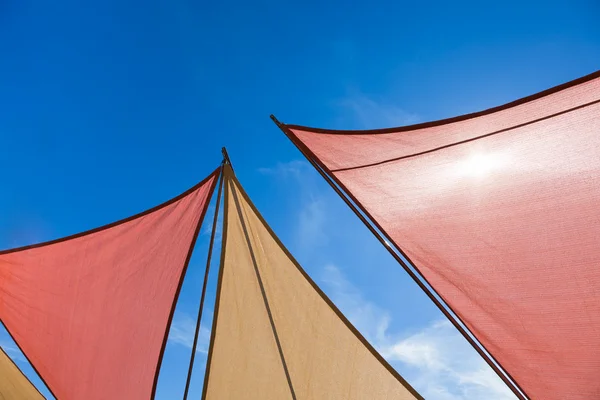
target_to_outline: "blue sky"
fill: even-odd
[[[385,127],[430,120],[475,111],[510,101],[600,69],[600,4],[595,0],[477,2],[424,2],[374,1],[352,6],[343,1],[258,2],[128,1],[55,2],[2,0],[0,10],[0,249],[47,240],[88,229],[136,213],[174,196],[205,177],[220,162],[220,146],[228,147],[239,179],[271,225],[311,275],[404,376],[429,399],[456,400],[469,398],[504,399],[512,398],[389,255],[319,177],[268,118],[272,112],[285,122],[324,127],[355,129]],[[184,287],[159,384],[159,399],[176,399],[182,393],[189,354],[190,320],[195,313],[208,235],[202,235]],[[205,354],[199,355],[191,394],[199,398]],[[5,334],[0,332],[0,341],[31,377],[31,370],[14,352]],[[209,309],[213,306],[214,288],[209,294]]]

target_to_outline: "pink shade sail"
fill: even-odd
[[[102,400],[111,399],[148,400],[152,395],[159,363],[165,343],[167,330],[193,245],[220,171],[218,168],[202,182],[183,194],[157,207],[122,221],[84,233],[42,244],[0,252],[0,317],[9,332],[54,395],[61,400]]]
[[[557,400],[587,400],[600,397],[600,198],[600,71],[572,82],[491,110],[447,120],[400,128],[368,131],[334,131],[289,125],[284,127],[294,142],[338,183],[403,251],[434,289],[466,324],[473,334],[532,399]]]

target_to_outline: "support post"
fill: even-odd
[[[224,158],[222,165],[215,209],[208,251],[204,278],[196,324],[195,331],[189,365],[185,388],[183,398],[183,400],[187,400],[189,391],[195,358],[195,354],[196,354],[203,310],[209,275],[211,261],[215,238],[216,229],[218,220],[219,209],[222,192],[223,182],[223,164],[226,162]]]

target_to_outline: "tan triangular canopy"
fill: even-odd
[[[44,397],[40,393],[15,364],[4,351],[0,346],[0,400],[44,400]]]
[[[399,376],[356,330],[306,274],[281,243],[262,218],[229,169],[225,169],[225,209],[222,263],[219,279],[215,318],[204,388],[203,399],[213,400],[226,399],[269,400],[300,399],[357,400],[372,399],[405,400],[423,398]]]

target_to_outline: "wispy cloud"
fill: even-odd
[[[282,179],[294,182],[298,187],[298,192],[302,194],[299,200],[299,205],[296,222],[296,239],[299,245],[304,249],[311,249],[318,245],[326,243],[328,239],[324,228],[326,223],[327,205],[324,196],[317,189],[317,183],[315,179],[315,175],[309,163],[305,161],[294,160],[286,163],[279,163],[273,167],[265,168],[259,168],[260,173],[274,177],[276,179]]]
[[[300,160],[292,160],[292,161],[281,163],[281,162],[272,167],[262,167],[258,169],[260,173],[273,176],[280,178],[293,178],[299,180],[303,180],[303,176],[305,172],[310,165],[306,161]]]
[[[324,200],[319,197],[313,197],[307,201],[299,212],[297,234],[305,248],[313,247],[318,244],[323,244],[329,239],[325,233],[324,227],[326,223],[326,213],[325,209],[326,205]]]
[[[216,206],[215,204],[211,204],[208,208],[202,226],[201,232],[201,236],[206,237],[210,237],[213,228],[214,214]],[[223,211],[222,213],[223,206],[223,202],[221,198],[219,214],[217,218],[217,222],[215,232],[215,244],[220,243],[222,235],[222,231]]]
[[[430,399],[475,399],[483,398],[493,400],[506,400],[515,398],[512,393],[466,342],[447,320],[440,320],[433,323],[408,337],[399,338],[384,343],[380,350],[383,356],[391,362],[400,361],[413,369],[414,385],[423,388],[423,395]]]
[[[18,347],[6,341],[0,341],[0,346],[6,353],[11,358],[16,361],[26,361],[26,359],[22,353],[18,348]]]
[[[408,334],[391,331],[389,327],[391,319],[390,313],[365,299],[361,293],[344,275],[335,265],[327,265],[324,270],[322,281],[332,295],[332,299],[351,321],[388,361],[400,368],[409,382],[428,400],[465,400],[469,399],[508,400],[516,399],[513,394],[477,354],[447,320],[435,321]]]
[[[428,400],[465,400],[469,399],[504,400],[515,400],[513,394],[478,355],[447,320],[435,320],[424,326],[411,327],[410,331],[396,331],[392,329],[392,313],[369,300],[346,276],[342,270],[333,264],[325,264],[319,280],[325,290],[340,309],[385,358]],[[320,190],[316,177],[307,161],[293,161],[268,168],[263,168],[259,171],[276,179],[290,181],[299,186],[294,192],[302,194],[293,200],[298,203],[297,220],[290,230],[296,233],[302,249],[312,252],[316,249],[316,240],[326,241],[329,237],[334,241],[335,229],[328,224],[329,215],[335,212],[335,202]]]
[[[345,276],[339,268],[330,264],[325,266],[320,280],[327,289],[327,292],[332,294],[332,299],[344,314],[361,333],[373,344],[381,343],[385,341],[388,328],[391,318],[389,313],[371,302],[367,301],[363,296],[359,289],[352,284]]]
[[[405,110],[394,102],[384,98],[375,98],[360,92],[354,92],[335,102],[335,106],[338,110],[339,116],[337,123],[343,129],[370,129],[401,126],[412,124],[419,122],[418,116]]]
[[[190,349],[192,348],[195,329],[196,321],[186,314],[181,312],[176,315],[171,328],[168,339],[169,341],[186,347]],[[210,330],[205,326],[201,326],[198,342],[197,352],[207,354],[210,340]],[[206,315],[207,320],[211,320],[210,316]]]

